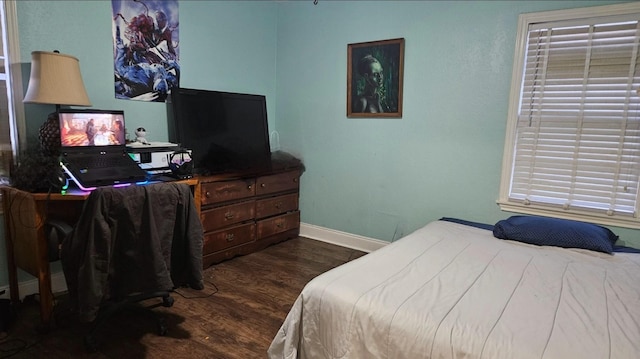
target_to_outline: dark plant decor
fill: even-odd
[[[11,185],[21,190],[31,192],[40,192],[61,191],[64,179],[59,162],[58,156],[44,154],[40,144],[29,148],[20,154],[18,158],[18,162],[11,174]]]

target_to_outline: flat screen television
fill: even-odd
[[[267,168],[270,164],[270,148],[266,104],[266,97],[262,95],[225,92],[211,90],[182,88],[173,88],[168,103],[168,123],[169,141],[180,144],[183,148],[192,150],[192,159],[195,174],[210,174],[224,172],[238,172],[257,171]]]

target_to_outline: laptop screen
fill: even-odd
[[[60,124],[60,134],[61,146],[64,148],[79,148],[111,146],[125,146],[125,129],[124,112],[116,110],[95,110],[61,109],[58,111]]]

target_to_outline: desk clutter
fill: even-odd
[[[101,110],[95,109],[85,110],[64,108],[49,116],[45,127],[40,131],[40,141],[37,146],[30,146],[18,156],[18,162],[15,170],[11,171],[11,182],[14,187],[30,192],[60,192],[71,180],[79,188],[89,190],[101,186],[120,185],[126,183],[139,183],[147,180],[148,173],[135,162],[128,153],[125,138],[125,119],[124,112],[120,110]]]
[[[150,182],[122,187],[100,186],[91,191],[72,190],[53,192],[49,190],[30,192],[11,187],[0,187],[4,211],[11,303],[20,303],[17,269],[21,269],[37,278],[41,325],[47,331],[52,322],[54,307],[50,262],[60,260],[68,291],[69,301],[79,317],[94,328],[84,334],[88,349],[97,348],[96,333],[115,308],[125,307],[149,295],[160,298],[162,306],[169,307],[173,304],[168,294],[173,288],[199,290],[199,274],[205,268],[232,258],[260,251],[274,244],[298,237],[300,228],[299,193],[300,179],[305,167],[299,159],[282,152],[274,152],[268,169],[241,173],[231,172],[196,176],[181,181],[169,176],[165,182]],[[162,334],[169,328],[159,321],[157,333]],[[103,303],[109,303],[110,309],[103,315]],[[112,257],[101,255],[102,251],[111,253]],[[149,271],[151,261],[157,271]],[[126,270],[112,269],[112,265]]]
[[[191,178],[193,175],[192,156],[192,151],[188,149],[183,148],[177,144],[169,142],[142,142],[137,141],[127,144],[127,151],[140,168],[146,171],[151,175],[172,175],[180,179]]]

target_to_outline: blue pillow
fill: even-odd
[[[513,216],[505,220],[498,221],[494,227],[493,233],[496,238],[520,241],[526,243],[543,246],[554,246],[566,248],[580,248],[612,254],[613,250],[613,245],[619,237],[606,228],[594,224],[562,219],[533,216]]]

